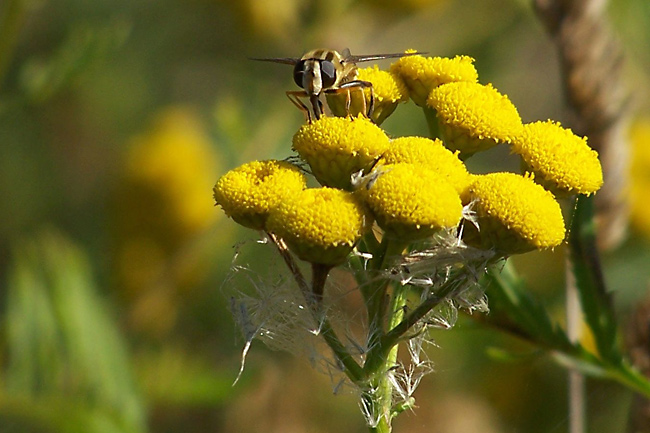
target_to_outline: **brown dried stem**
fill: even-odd
[[[534,0],[536,11],[557,47],[562,70],[562,78],[570,111],[570,125],[575,132],[588,138],[590,145],[599,152],[606,182],[597,195],[596,205],[599,228],[599,243],[602,248],[612,248],[620,244],[626,233],[629,210],[625,194],[628,182],[629,147],[625,135],[629,110],[629,95],[622,82],[623,64],[623,51],[605,16],[606,0]]]

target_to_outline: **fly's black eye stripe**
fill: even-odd
[[[337,73],[334,64],[330,61],[324,60],[319,62],[321,71],[321,79],[323,88],[328,88],[334,85],[336,81],[336,77]]]
[[[293,75],[294,82],[299,86],[297,87],[303,88],[303,80],[304,74],[305,62],[306,61],[302,60],[297,63],[296,64],[294,68]]]

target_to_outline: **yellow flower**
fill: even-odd
[[[366,2],[375,7],[385,8],[389,13],[411,13],[425,9],[430,10],[435,7],[441,7],[448,3],[448,0],[374,0],[371,2]]]
[[[650,117],[646,117],[635,122],[632,126],[630,133],[630,137],[632,148],[632,154],[630,171],[631,177],[630,199],[631,209],[631,221],[635,228],[645,234],[645,236],[650,238],[650,213],[647,208],[647,197],[650,197]]]
[[[228,172],[218,180],[213,190],[216,203],[221,206],[226,214],[240,224],[246,227],[258,230],[263,230],[270,211],[276,207],[288,196],[295,195],[304,189],[306,185],[306,179],[298,168],[286,162],[273,160],[265,161],[252,161]]]
[[[172,106],[163,109],[154,119],[151,126],[130,141],[112,202],[113,247],[110,252],[113,256],[115,285],[126,302],[129,325],[142,332],[160,337],[174,326],[180,304],[208,275],[207,257],[195,241],[221,216],[214,212],[214,204],[207,193],[213,185],[215,173],[219,171],[219,156],[198,115],[190,107]]]
[[[362,117],[355,118],[324,117],[309,124],[303,125],[293,138],[293,148],[310,166],[315,177],[322,185],[344,189],[351,189],[351,175],[360,170],[369,168],[379,156],[385,152],[389,144],[389,140],[385,133],[376,125],[366,118]]]
[[[447,149],[439,139],[432,140],[424,137],[400,137],[391,141],[388,149],[383,155],[379,163],[388,164],[406,163],[415,164],[421,164],[449,183],[460,193],[466,189],[471,181],[470,176],[465,166],[456,154]]]
[[[378,224],[388,235],[408,240],[424,238],[443,228],[456,226],[461,219],[462,207],[460,198],[453,186],[436,173],[419,164],[400,163],[378,167],[367,184],[361,187],[358,192],[370,209]]]
[[[504,254],[516,254],[538,249],[552,248],[561,244],[565,235],[565,227],[560,207],[552,194],[544,189],[530,178],[511,173],[493,173],[485,175],[476,175],[463,199],[464,203],[473,203],[478,229],[469,221],[465,222],[463,240],[469,245],[484,249],[494,249]]]
[[[324,187],[304,190],[287,196],[271,213],[267,221],[267,230],[281,237],[298,257],[308,262],[329,265],[336,265],[344,262],[349,253],[370,225],[370,220],[366,217],[363,207],[354,197],[352,193],[336,189]]]
[[[515,107],[506,96],[501,94],[490,85],[483,85],[471,82],[457,82],[439,86],[432,91],[427,101],[428,105],[437,111],[437,115],[441,130],[446,146],[453,150],[459,150],[462,160],[479,151],[486,150],[502,142],[512,142],[514,138],[520,135],[523,129],[520,117]]]
[[[473,64],[474,59],[467,56],[457,56],[452,59],[439,57],[425,57],[418,55],[414,55],[401,58],[390,66],[390,71],[401,78],[409,90],[411,98],[417,105],[424,107],[428,96],[432,90],[440,85],[452,82],[477,82],[478,74]]]
[[[238,20],[236,24],[239,28],[243,27],[246,34],[259,40],[291,41],[302,26],[302,6],[299,0],[282,0],[276,1],[254,0],[241,0],[234,2],[227,0],[217,0],[232,12],[233,21]]]
[[[532,171],[535,175],[535,181],[543,186],[558,196],[564,196],[574,194],[591,194],[597,191],[603,184],[603,175],[597,152],[591,149],[587,144],[587,139],[577,136],[569,129],[562,128],[560,124],[551,121],[531,123],[524,125],[523,133],[513,141],[512,146],[514,152],[520,155],[524,163],[525,170]]]
[[[178,245],[213,223],[215,219],[212,202],[205,194],[206,188],[211,188],[214,172],[218,169],[217,158],[210,140],[196,116],[190,109],[175,107],[163,111],[156,119],[151,129],[145,133],[134,138],[126,159],[125,170],[119,199],[128,205],[120,205],[121,209],[133,211],[133,215],[122,215],[128,219],[125,224],[132,226],[139,223],[150,232],[154,229],[158,230],[154,235],[167,239],[164,243]]]
[[[371,82],[374,95],[374,107],[371,118],[375,124],[380,125],[389,115],[393,113],[399,103],[407,101],[409,96],[407,88],[400,78],[386,71],[382,71],[375,65],[375,67],[359,69],[357,79],[363,81]],[[356,88],[352,88],[350,92],[330,93],[326,94],[327,102],[334,115],[341,117],[349,115],[354,116],[361,114],[366,115],[370,102],[370,89],[366,88],[361,92]],[[365,99],[360,99],[363,93]],[[345,108],[349,105],[349,109]]]

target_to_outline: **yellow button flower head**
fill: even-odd
[[[186,295],[196,289],[207,275],[207,257],[200,255],[191,260],[178,261],[179,251],[196,251],[193,241],[222,215],[214,211],[214,203],[206,192],[213,187],[215,173],[221,172],[219,155],[198,113],[190,106],[175,105],[161,109],[155,116],[151,125],[131,139],[115,185],[111,218],[114,237],[112,250],[116,288],[120,290],[129,307],[144,314],[132,315],[136,320],[131,324],[140,332],[161,337],[173,327],[179,312],[178,297]],[[150,290],[163,284],[167,290]]]
[[[146,132],[134,138],[125,162],[124,173],[120,187],[120,208],[125,219],[126,226],[134,228],[141,236],[143,228],[152,236],[169,244],[177,245],[191,238],[214,222],[215,216],[212,202],[205,194],[206,188],[212,187],[218,159],[208,135],[196,114],[190,108],[175,106],[164,110],[156,116],[153,126]]]
[[[390,66],[390,71],[401,78],[409,90],[411,98],[417,105],[424,107],[428,96],[432,90],[440,85],[453,82],[477,82],[478,74],[473,64],[474,59],[467,56],[457,56],[452,59],[440,57],[425,57],[418,55],[414,55],[401,58]]]
[[[563,196],[574,194],[591,194],[597,191],[603,184],[603,175],[597,152],[591,149],[587,144],[587,140],[574,134],[570,129],[565,129],[558,123],[547,121],[533,123],[524,125],[523,133],[512,142],[513,151],[521,156],[526,170],[532,171],[535,175],[535,180],[556,195]]]
[[[298,193],[287,196],[283,202],[272,211],[267,221],[267,230],[281,237],[298,257],[308,262],[329,265],[336,265],[344,262],[353,247],[370,226],[371,222],[365,213],[363,207],[355,198],[353,193],[331,188],[318,188],[306,189]]]
[[[265,161],[252,161],[228,172],[218,180],[213,190],[216,203],[221,206],[226,214],[240,224],[246,227],[258,230],[264,229],[265,222],[271,210],[275,208],[286,196],[295,195],[306,187],[306,179],[298,168],[286,162],[274,160]]]
[[[425,238],[442,228],[456,226],[460,221],[462,210],[462,206],[460,198],[453,186],[436,173],[422,165],[401,163],[377,167],[375,172],[377,177],[360,188],[358,192],[370,209],[379,226],[386,231],[387,235],[409,240]]]
[[[631,182],[629,193],[629,197],[631,206],[631,221],[635,229],[644,234],[646,238],[650,238],[650,213],[647,208],[647,199],[650,189],[650,144],[650,117],[646,117],[635,121],[632,126],[630,133],[630,139],[632,146],[632,153],[630,174]]]
[[[430,107],[436,110],[438,119],[446,146],[452,150],[459,150],[461,159],[464,159],[479,151],[486,150],[502,142],[510,142],[522,132],[523,126],[516,108],[506,96],[501,94],[490,85],[484,85],[468,82],[459,82],[442,85],[434,89],[429,96],[427,102]]]
[[[351,189],[350,177],[354,173],[367,168],[388,148],[389,140],[385,133],[376,125],[366,118],[362,117],[355,118],[323,117],[309,124],[303,125],[293,138],[293,147],[310,166],[315,177],[322,185],[344,189]]]
[[[529,178],[512,173],[490,173],[492,174],[474,176],[474,181],[462,198],[465,203],[475,202],[473,209],[476,213],[479,230],[469,221],[465,223],[463,240],[469,245],[484,249],[494,249],[506,255],[522,253],[537,249],[553,248],[561,244],[565,235],[565,227],[560,207],[553,195]]]
[[[371,82],[374,95],[374,107],[371,118],[375,124],[380,125],[386,118],[392,114],[400,102],[406,102],[409,96],[408,91],[405,85],[399,77],[386,71],[382,71],[376,65],[373,67],[359,69],[357,79],[363,81]],[[370,88],[365,88],[362,93],[358,89],[354,88],[348,93],[344,92],[326,94],[327,101],[330,108],[336,116],[343,117],[348,115],[355,116],[359,114],[366,114],[370,103]],[[366,102],[360,98],[363,93]],[[346,108],[348,104],[349,97],[349,110]]]
[[[421,164],[449,183],[460,193],[466,189],[471,181],[470,176],[464,164],[456,154],[447,149],[439,139],[432,140],[428,138],[411,136],[413,137],[401,137],[392,140],[388,149],[383,155],[379,163],[386,164],[395,164],[400,163]]]

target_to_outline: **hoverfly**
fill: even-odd
[[[342,53],[327,49],[317,49],[308,52],[299,58],[254,58],[250,60],[264,61],[294,65],[293,76],[295,83],[304,90],[286,92],[287,96],[306,116],[308,121],[312,122],[312,112],[315,119],[319,119],[323,113],[323,104],[319,97],[323,93],[347,93],[347,101],[346,108],[349,112],[350,98],[350,91],[354,89],[362,91],[367,87],[370,91],[370,95],[368,107],[365,106],[365,98],[363,98],[364,108],[369,118],[372,113],[374,106],[374,95],[372,83],[357,79],[358,71],[355,63],[391,58],[398,58],[422,53],[400,53],[353,56],[347,48]],[[300,98],[308,98],[312,110],[303,102]]]

